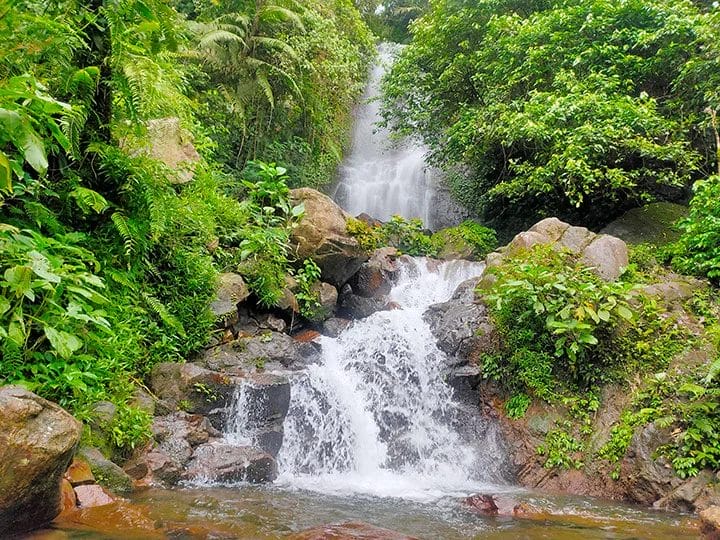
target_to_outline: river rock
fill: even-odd
[[[354,293],[363,297],[383,297],[389,294],[400,269],[396,261],[399,255],[397,249],[392,247],[386,247],[374,251],[372,256],[368,262],[364,263],[351,279],[350,282]]]
[[[217,325],[222,328],[229,328],[236,324],[239,320],[238,305],[249,297],[250,292],[242,277],[234,273],[221,273],[218,277],[218,286],[215,299],[211,302],[210,308],[217,322]]]
[[[158,528],[155,521],[144,506],[136,505],[124,500],[116,500],[107,504],[80,508],[64,513],[56,520],[55,525],[65,530],[77,531],[77,537],[85,537],[89,534],[94,537],[101,538],[124,539],[162,540],[169,538],[176,538],[176,536],[169,536],[162,530]]]
[[[91,484],[89,485],[81,485],[74,488],[78,507],[85,508],[101,506],[113,503],[116,499],[113,495],[101,486],[96,484]]]
[[[500,344],[500,339],[485,304],[475,298],[473,283],[477,283],[477,279],[462,284],[448,302],[431,305],[422,317],[430,326],[431,330],[437,341],[438,348],[447,354],[452,365],[460,365],[468,363],[476,363],[483,354],[488,354],[498,351]]]
[[[96,482],[114,492],[121,493],[126,493],[132,491],[133,487],[132,479],[117,465],[108,459],[96,448],[82,446],[79,451],[78,454],[88,465]]]
[[[371,298],[360,296],[350,292],[341,295],[339,302],[340,314],[350,319],[363,319],[377,312],[385,309],[387,303],[384,298]]]
[[[179,407],[186,412],[206,414],[215,409],[226,407],[231,399],[237,384],[236,380],[226,374],[209,370],[196,363],[180,363],[166,362],[155,365],[151,373],[151,388],[157,397],[173,408]]]
[[[701,520],[701,530],[706,540],[720,540],[720,506],[712,506],[702,511],[699,515]]]
[[[322,280],[340,288],[359,269],[363,262],[368,261],[368,256],[353,237],[347,233],[347,220],[351,217],[326,195],[309,188],[291,189],[291,198],[294,204],[304,203],[305,215],[297,227],[292,231],[291,238],[295,253],[299,259],[312,258],[322,271]]]
[[[273,481],[277,476],[277,465],[272,456],[258,448],[249,446],[236,446],[218,442],[202,445],[196,449],[186,472],[187,479],[227,483],[234,483],[244,481],[255,483],[265,483]]]
[[[348,523],[321,526],[310,529],[289,535],[287,540],[399,540],[419,540],[415,537],[411,537],[395,531],[360,522],[346,522]]]
[[[72,459],[81,435],[81,424],[58,406],[18,386],[6,386],[0,389],[0,536],[21,532],[40,527],[49,522],[61,511],[61,481],[64,473]]]
[[[75,457],[66,471],[64,475],[65,480],[69,482],[72,487],[85,484],[93,484],[97,482],[87,461],[79,457]]]
[[[351,321],[348,319],[334,317],[336,318],[331,318],[324,322],[322,326],[322,334],[331,337],[336,338],[350,325]]]

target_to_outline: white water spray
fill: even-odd
[[[459,221],[461,211],[440,188],[440,174],[425,163],[427,148],[415,141],[407,140],[393,144],[388,129],[377,124],[381,121],[379,98],[381,80],[398,52],[399,45],[384,43],[379,46],[379,61],[374,65],[361,105],[356,109],[351,149],[340,170],[340,180],[332,197],[353,216],[363,212],[385,222],[393,215],[398,214],[407,218],[421,218],[428,227],[435,228]]]
[[[290,411],[285,421],[285,439],[279,455],[280,485],[337,494],[360,493],[425,500],[453,494],[467,494],[500,479],[500,453],[491,424],[482,426],[482,436],[472,441],[455,428],[462,408],[452,399],[452,390],[443,380],[446,360],[422,315],[428,305],[449,299],[459,283],[482,272],[482,264],[457,261],[439,264],[417,258],[407,264],[390,296],[402,308],[378,313],[354,323],[336,339],[322,338],[323,361],[294,376]],[[464,415],[479,420],[476,413]]]

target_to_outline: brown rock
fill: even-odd
[[[299,333],[292,336],[294,340],[304,343],[311,342],[315,340],[321,336],[319,332],[312,330],[305,330]]]
[[[100,506],[110,504],[116,501],[115,497],[108,491],[95,483],[90,485],[82,485],[74,487],[78,507],[85,508]]]
[[[291,241],[298,259],[312,258],[322,271],[322,280],[340,288],[360,267],[369,258],[355,239],[347,233],[347,221],[350,216],[346,213],[331,199],[318,191],[308,188],[301,188],[290,191],[292,200],[295,204],[303,203],[305,207],[305,216],[297,227],[292,232]]]
[[[0,389],[0,537],[10,533],[17,533],[41,527],[58,515],[61,509],[61,479],[73,456],[81,436],[81,424],[58,406],[18,386],[7,386]]]
[[[348,523],[321,526],[292,534],[287,537],[290,540],[417,540],[417,538],[405,535],[395,531],[360,522],[346,522]]]
[[[95,478],[88,463],[83,459],[76,457],[72,462],[65,473],[64,478],[68,480],[73,487],[85,484],[95,484]]]
[[[551,217],[541,220],[530,228],[528,231],[538,233],[544,236],[551,242],[557,242],[565,234],[569,227],[569,225],[555,217]]]
[[[163,531],[157,528],[146,507],[131,504],[127,501],[119,500],[100,506],[96,506],[79,508],[72,512],[64,513],[55,521],[56,525],[65,529],[89,532],[95,537],[102,537],[143,540],[162,539],[168,538]]]
[[[548,244],[552,243],[551,239],[541,233],[532,231],[526,231],[517,234],[510,243],[507,248],[507,254],[511,257],[536,245]]]
[[[399,254],[396,248],[391,247],[387,247],[376,250],[368,262],[364,263],[352,278],[351,283],[354,293],[360,296],[367,297],[377,297],[389,294],[399,270],[396,260]]]
[[[580,255],[583,251],[594,239],[597,235],[584,227],[569,226],[566,230],[558,242],[559,247],[567,250],[576,255]]]
[[[61,513],[73,510],[77,507],[77,498],[75,492],[71,483],[67,479],[63,478],[61,485]]]
[[[204,414],[219,407],[225,407],[233,394],[236,382],[232,377],[209,370],[197,364],[191,363],[176,363],[166,362],[155,365],[151,373],[151,387],[156,396],[160,399],[174,407],[183,404],[182,408],[188,412]]]
[[[701,520],[701,531],[704,536],[703,537],[707,540],[720,540],[720,507],[716,506],[712,506],[700,512],[699,516]]]
[[[496,504],[492,495],[476,494],[466,498],[463,502],[463,505],[475,512],[485,515],[494,516],[498,515],[498,507]]]

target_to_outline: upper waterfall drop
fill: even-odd
[[[441,185],[441,176],[438,171],[428,166],[425,159],[428,149],[413,139],[393,143],[389,130],[381,125],[380,102],[381,81],[402,46],[384,42],[378,48],[378,60],[373,67],[361,103],[356,109],[351,149],[340,168],[338,182],[331,196],[350,214],[366,213],[377,219],[387,221],[393,215],[398,214],[406,218],[421,218],[426,225],[433,229],[456,224],[466,214],[450,198]]]

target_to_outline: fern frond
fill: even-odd
[[[131,256],[134,250],[136,243],[129,223],[126,217],[121,212],[116,212],[111,215],[111,220],[114,225],[116,230],[123,240],[125,253],[127,257]]]
[[[168,326],[178,332],[183,338],[186,335],[183,327],[179,320],[172,314],[162,302],[155,297],[143,291],[142,296],[149,309],[154,313]]]

